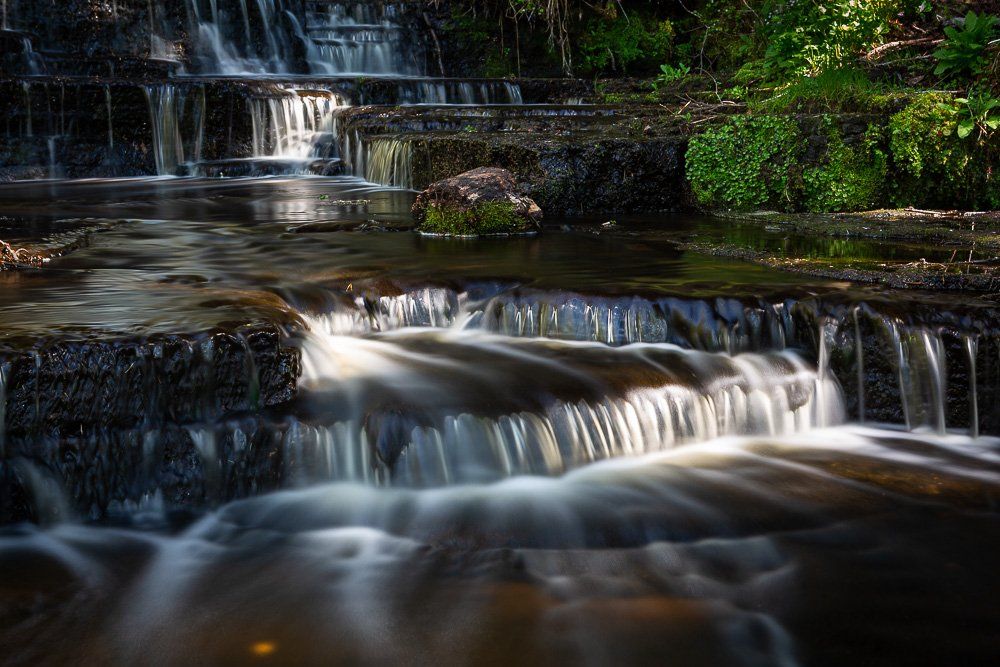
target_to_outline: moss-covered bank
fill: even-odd
[[[709,210],[774,210],[824,212],[842,212],[894,206],[938,207],[974,210],[1000,208],[1000,146],[995,139],[979,140],[958,136],[959,115],[948,96],[928,94],[918,96],[894,114],[874,115],[849,114],[812,116],[748,115],[730,118],[691,139],[686,154],[686,174],[698,205]]]

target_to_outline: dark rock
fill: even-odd
[[[512,173],[504,169],[489,167],[482,167],[433,183],[418,196],[411,210],[422,231],[459,235],[468,235],[527,232],[537,228],[542,215],[541,209],[521,188]]]

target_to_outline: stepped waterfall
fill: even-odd
[[[827,86],[826,75],[745,90],[742,78],[715,77],[718,34],[813,9],[814,3],[747,4],[469,0],[0,0],[0,641],[4,665],[662,665],[739,667],[973,665],[996,663],[1000,478],[1000,313],[995,212],[921,209],[819,212],[801,202],[841,202],[863,190],[865,208],[936,176],[930,157],[978,165],[954,179],[976,197],[988,170],[968,142],[925,158],[923,180],[905,169],[897,150],[944,146],[956,133],[912,131],[918,112],[957,122],[939,90],[910,103],[914,80],[952,86],[952,79],[908,77],[936,32],[890,33],[897,44],[863,57],[882,105],[877,112],[812,112],[800,91]],[[734,175],[751,165],[755,177],[704,188],[698,173]],[[762,28],[739,43],[745,57],[774,36]],[[699,63],[674,82],[669,72],[698,54]],[[893,32],[915,19],[902,10],[889,18]],[[637,39],[627,63],[614,47]],[[726,194],[733,206],[709,207],[709,197]]]

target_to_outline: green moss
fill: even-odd
[[[470,209],[460,209],[456,207],[431,205],[427,208],[424,223],[418,228],[423,232],[452,235],[481,235],[517,233],[524,231],[526,226],[523,218],[517,214],[514,205],[506,202],[484,202]]]
[[[740,116],[732,119],[692,139],[686,155],[687,174],[698,202],[708,207],[742,210],[770,207],[786,208],[794,201],[790,191],[790,173],[801,157],[801,132],[793,119],[777,116]]]
[[[964,141],[955,133],[960,118],[949,94],[929,93],[920,96],[902,110],[890,118],[890,146],[895,167],[898,175],[895,196],[897,205],[961,205],[992,204],[998,188],[995,175],[991,171],[989,151],[972,142]]]
[[[840,132],[828,118],[826,123],[829,142],[827,152],[821,164],[803,169],[803,204],[806,209],[815,212],[838,212],[870,209],[880,204],[888,169],[888,157],[880,147],[882,135],[878,128],[871,126],[860,144],[856,146],[846,146]]]

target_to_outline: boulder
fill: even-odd
[[[512,234],[530,232],[538,229],[542,213],[538,205],[521,189],[512,173],[501,168],[477,168],[434,183],[417,196],[412,211],[420,232],[457,236]]]

